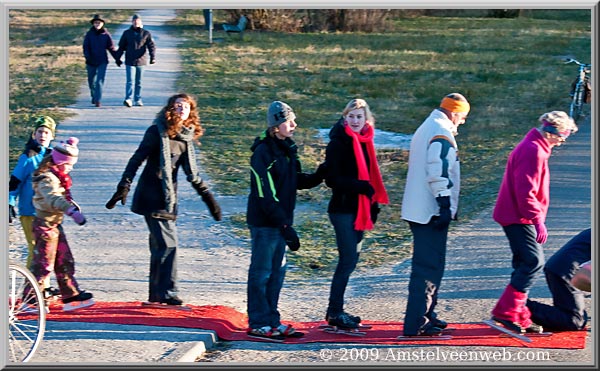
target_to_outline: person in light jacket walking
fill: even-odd
[[[460,167],[458,155],[458,147],[455,137],[458,133],[458,127],[464,123],[470,110],[470,105],[464,96],[458,93],[451,93],[443,98],[439,107],[432,111],[429,116],[415,132],[411,141],[408,170],[403,198],[401,215],[409,224],[414,240],[408,299],[403,331],[405,336],[428,336],[439,335],[447,325],[445,321],[438,319],[435,310],[439,288],[444,273],[447,243],[447,237],[450,221],[456,217],[458,207],[460,186]]]

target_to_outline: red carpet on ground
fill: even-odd
[[[263,341],[251,338],[246,335],[247,315],[225,306],[201,306],[187,305],[191,310],[177,309],[166,309],[143,306],[141,302],[97,302],[94,306],[64,313],[59,306],[51,308],[46,320],[51,321],[91,322],[102,323],[178,327],[203,329],[215,331],[220,339],[228,341]],[[372,329],[366,330],[366,335],[361,337],[349,335],[327,333],[318,328],[325,321],[315,322],[289,322],[284,320],[284,324],[291,324],[299,331],[306,332],[304,337],[286,339],[285,343],[300,343],[321,342],[367,344],[406,344],[468,346],[517,347],[562,349],[584,349],[587,331],[559,332],[547,337],[532,337],[531,344],[502,334],[498,331],[482,323],[450,323],[452,340],[435,339],[402,341],[396,339],[402,332],[402,323],[398,322],[363,321],[364,324],[372,325]]]

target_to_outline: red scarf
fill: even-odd
[[[57,176],[59,180],[61,185],[65,190],[65,198],[70,202],[72,201],[72,197],[70,189],[72,185],[72,178],[67,174],[60,172],[58,169],[54,168],[50,168],[51,172],[56,176]]]
[[[373,230],[373,224],[371,218],[371,203],[376,202],[383,204],[389,204],[389,199],[385,187],[383,183],[378,164],[373,140],[374,136],[374,131],[373,126],[366,124],[361,133],[357,133],[352,130],[347,123],[344,123],[345,131],[353,140],[353,149],[357,164],[359,180],[368,180],[375,192],[371,200],[365,195],[359,194],[357,215],[354,226],[356,230]],[[365,143],[370,163],[370,168],[367,167],[361,143]]]

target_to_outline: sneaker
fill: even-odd
[[[329,325],[338,327],[351,329],[355,329],[359,327],[359,322],[354,321],[347,313],[343,312],[336,315],[327,315],[326,319]]]
[[[126,99],[127,100],[124,100],[123,104],[125,105],[123,106],[132,107],[132,100],[130,99]]]
[[[247,335],[251,337],[268,339],[271,340],[282,341],[286,338],[275,328],[271,328],[270,326],[264,326],[260,328],[251,329],[247,331]]]
[[[137,101],[135,101],[134,105],[137,106],[141,106],[139,107],[143,106],[143,103],[141,99]]]
[[[68,298],[62,300],[64,304],[63,311],[70,311],[82,308],[91,306],[95,304],[92,294],[84,291],[81,291],[78,295]]]
[[[183,301],[179,298],[177,296],[173,296],[171,297],[170,297],[160,300],[160,303],[163,304],[171,305],[180,306],[183,304]]]

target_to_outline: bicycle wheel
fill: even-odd
[[[29,361],[36,351],[44,336],[46,320],[46,310],[44,298],[36,279],[30,271],[25,268],[15,264],[9,264],[8,291],[9,298],[8,299],[9,319],[8,323],[9,331],[9,358],[11,362],[25,362]]]
[[[569,115],[572,119],[576,121],[580,116],[582,112],[583,98],[584,91],[582,83],[578,83],[575,89],[570,107]]]

